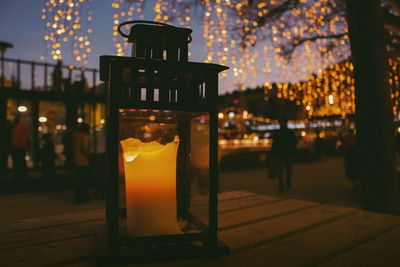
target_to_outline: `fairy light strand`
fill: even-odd
[[[331,115],[340,115],[344,117],[355,112],[353,66],[349,59],[350,54],[347,24],[340,12],[335,0],[323,0],[313,1],[299,0],[294,7],[290,8],[275,20],[267,21],[262,25],[258,24],[261,18],[267,15],[283,2],[280,0],[203,0],[201,4],[202,15],[196,18],[202,22],[203,37],[205,42],[205,51],[204,62],[209,63],[213,62],[231,66],[231,72],[222,74],[222,81],[225,87],[244,90],[250,87],[264,86],[265,98],[276,85],[277,97],[287,99],[304,108],[308,116]],[[174,1],[156,0],[153,8],[154,20],[189,28],[194,19],[196,2],[192,0],[180,0]],[[127,19],[143,18],[144,0],[113,0],[114,18],[118,23]],[[400,100],[398,71],[399,73],[398,59],[391,59],[389,63],[391,70],[389,81],[394,106],[393,111],[397,115]],[[125,45],[122,39],[114,39],[118,56],[123,54]],[[315,36],[329,36],[331,35],[337,38],[315,38]],[[116,37],[116,24],[114,20],[114,37]]]
[[[90,26],[90,22],[92,21],[92,15],[91,6],[92,0],[46,0],[43,8],[41,18],[45,27],[43,38],[45,42],[46,55],[40,57],[41,60],[45,60],[47,56],[50,56],[52,60],[61,60],[71,51],[72,58],[73,63],[79,65],[88,64],[88,57],[91,52],[91,45],[90,36],[93,30]]]

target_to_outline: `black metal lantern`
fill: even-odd
[[[192,30],[159,23],[143,21],[132,21],[119,25],[119,32],[132,44],[132,57],[104,56],[100,57],[100,67],[101,79],[107,83],[108,94],[107,147],[108,162],[107,207],[107,222],[104,239],[107,244],[99,256],[104,256],[102,260],[115,257],[129,261],[158,260],[164,259],[215,256],[228,251],[227,247],[221,246],[217,239],[218,151],[217,122],[218,73],[229,68],[222,65],[188,62],[188,44]],[[120,31],[122,25],[133,24],[129,36]]]

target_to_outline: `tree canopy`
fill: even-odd
[[[257,1],[251,0],[236,7],[236,14],[242,19],[248,22],[246,26],[239,30],[244,45],[250,45],[254,34],[258,35],[260,31],[263,39],[272,39],[275,32],[266,30],[265,27],[276,29],[281,38],[277,45],[280,49],[282,55],[286,57],[293,57],[297,49],[310,42],[317,42],[319,46],[319,51],[325,54],[335,49],[343,50],[342,45],[348,46],[348,32],[346,20],[345,0],[295,0]],[[382,4],[384,16],[384,24],[388,37],[388,50],[393,58],[399,56],[400,46],[400,0],[384,0]]]

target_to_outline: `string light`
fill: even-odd
[[[308,116],[320,116],[339,115],[343,117],[355,113],[355,89],[353,73],[353,65],[349,59],[332,65],[318,73],[310,75],[307,80],[291,84],[287,83],[277,83],[276,86],[278,89],[278,96],[296,102],[296,104],[304,106]],[[396,117],[399,113],[400,89],[399,76],[399,62],[389,58],[389,85],[390,94],[393,104],[393,113]],[[264,87],[265,94],[268,94],[273,85],[268,85]]]
[[[347,24],[335,0],[298,1],[274,20],[262,20],[283,2],[279,0],[203,0],[200,7],[195,7],[199,2],[192,0],[180,0],[174,1],[156,0],[153,8],[155,21],[173,24],[188,28],[194,20],[201,20],[205,45],[204,63],[214,62],[232,67],[230,72],[223,72],[221,81],[224,87],[240,89],[263,86],[267,98],[275,83],[277,97],[287,99],[304,108],[308,116],[337,115],[344,117],[355,112],[353,66],[349,59],[350,53]],[[120,22],[133,19],[144,19],[144,0],[113,0],[112,5],[114,12],[113,36],[117,55],[124,55],[127,44],[117,33],[117,26]],[[398,114],[399,96],[398,60],[392,59],[388,62],[391,70],[389,81],[394,106],[393,113]],[[333,36],[336,38],[315,38],[315,36]],[[195,16],[200,9],[201,16]]]
[[[134,0],[113,0],[111,5],[113,9],[113,40],[116,52],[116,55],[120,56],[124,56],[127,48],[128,44],[124,38],[120,36],[117,30],[119,24],[126,21],[135,20],[140,20],[144,18],[143,12],[145,0],[132,1]],[[128,25],[124,27],[126,31],[129,32],[130,25],[129,27]]]
[[[88,56],[91,52],[90,41],[90,36],[93,30],[89,27],[92,20],[92,15],[91,6],[92,0],[45,0],[45,2],[41,17],[45,27],[43,38],[45,42],[46,54],[45,56],[40,56],[43,61],[49,54],[52,60],[60,60],[64,58],[62,57],[71,51],[74,64],[82,65],[88,63]]]

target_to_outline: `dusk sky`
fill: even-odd
[[[45,54],[45,48],[43,38],[44,24],[40,17],[42,14],[41,10],[44,6],[44,0],[23,0],[19,1],[7,0],[0,0],[0,40],[9,42],[13,44],[14,48],[7,50],[6,57],[30,60],[39,60],[39,57]],[[109,54],[113,52],[113,44],[111,38],[112,16],[112,9],[109,1],[96,1],[96,4],[92,3],[92,8],[94,14],[92,24],[94,32],[91,36],[93,53],[91,53],[88,67],[97,67],[99,55],[105,54]],[[68,63],[68,56],[63,62]]]
[[[6,57],[8,58],[39,61],[41,56],[46,56],[45,61],[54,63],[48,50],[46,55],[45,42],[43,39],[45,24],[41,18],[42,10],[45,6],[45,0],[0,0],[0,41],[10,42],[15,46],[6,52]],[[92,0],[91,7],[93,19],[90,23],[90,27],[94,30],[90,36],[90,46],[92,51],[87,58],[89,62],[86,66],[92,68],[99,68],[99,56],[104,55],[115,55],[116,52],[112,38],[113,16],[112,0]],[[274,66],[276,62],[271,58],[272,73],[266,74],[261,71],[265,63],[260,59],[256,62],[252,64],[257,73],[257,77],[252,77],[250,74],[245,81],[238,79],[235,83],[251,86],[261,85],[268,81],[271,82],[277,81],[282,82],[288,81],[287,70],[286,72]],[[193,41],[190,48],[192,55],[189,60],[202,62],[206,58],[205,46],[205,42],[202,36],[202,23],[197,15],[201,13],[195,7],[191,10],[194,15],[190,26],[193,30]],[[230,66],[227,78],[221,80],[219,92],[220,94],[237,89],[234,85],[233,72],[232,70],[234,66]],[[155,15],[153,10],[154,0],[146,0],[146,8],[144,14],[146,20],[153,20]],[[63,56],[63,64],[73,64],[71,49],[67,49],[62,52]],[[130,54],[129,49],[126,54]],[[213,62],[217,62],[214,57]]]
[[[43,0],[22,0],[18,1],[10,0],[0,0],[0,41],[11,42],[14,47],[7,50],[6,57],[8,58],[39,61],[41,56],[46,55],[45,44],[43,39],[44,23],[41,19],[42,11],[45,1]],[[113,9],[111,5],[111,0],[94,0],[91,4],[93,15],[93,19],[90,24],[93,31],[90,37],[92,51],[89,55],[89,62],[87,67],[98,68],[99,56],[104,55],[114,55],[115,51],[112,39],[113,13]],[[202,61],[204,57],[204,43],[201,36],[202,28],[194,28],[193,41],[191,49],[192,54],[191,61]],[[153,8],[153,1],[148,1],[144,19],[152,20],[154,16]],[[68,64],[72,63],[71,53],[64,52],[63,63]],[[47,53],[46,62],[54,62]]]

